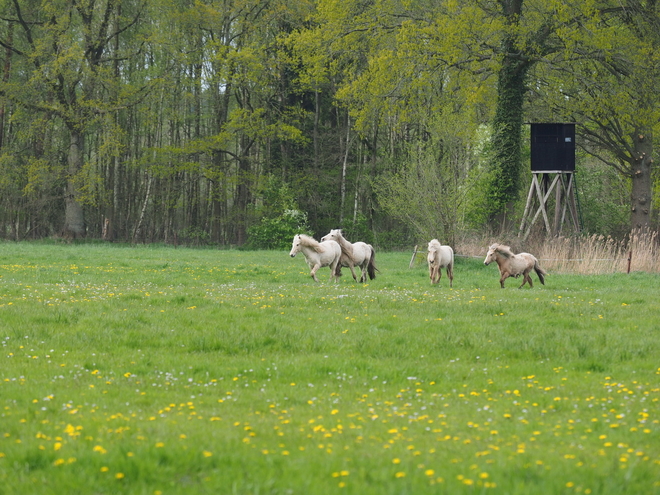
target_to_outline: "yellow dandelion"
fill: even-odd
[[[126,476],[123,473],[119,472],[117,474],[116,472],[115,478],[119,480],[123,479]]]
[[[398,478],[402,478],[406,476],[405,472],[400,472],[402,471],[395,473],[395,477]]]

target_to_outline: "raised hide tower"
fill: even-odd
[[[531,165],[532,179],[518,236],[527,237],[538,219],[542,217],[546,232],[553,235],[561,234],[564,224],[568,223],[576,233],[580,231],[580,225],[575,188],[575,123],[531,123],[530,128],[531,150]]]

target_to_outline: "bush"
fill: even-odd
[[[357,214],[355,221],[351,220],[345,220],[342,232],[344,237],[354,243],[360,241],[369,244],[374,244],[374,236],[372,231],[369,227],[367,218],[362,214]]]
[[[248,228],[248,239],[244,249],[285,249],[290,247],[294,236],[301,233],[312,235],[308,222],[307,213],[299,209],[294,194],[287,183],[272,175],[268,175],[264,179],[260,192],[262,205],[254,209],[254,216],[260,219],[257,223]]]
[[[307,214],[297,209],[286,209],[281,215],[269,218],[264,218],[257,224],[248,229],[248,241],[245,247],[248,249],[285,249],[290,247],[294,236],[301,233],[312,235],[312,234],[307,222]]]

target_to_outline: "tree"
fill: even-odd
[[[618,2],[602,2],[596,10],[582,9],[577,4],[570,16],[582,21],[562,36],[563,50],[558,52],[539,75],[543,82],[538,91],[544,97],[541,103],[560,117],[578,123],[577,131],[581,137],[585,151],[611,167],[630,181],[630,228],[650,227],[651,221],[654,160],[653,136],[660,120],[660,100],[655,85],[660,75],[660,9],[655,1],[629,0],[624,7]]]
[[[98,120],[99,116],[127,103],[128,98],[110,101],[106,89],[119,82],[112,78],[112,63],[120,53],[109,55],[111,44],[127,30],[134,29],[139,20],[144,0],[133,1],[130,9],[121,7],[127,3],[116,0],[91,1],[75,0],[34,0],[26,2],[13,0],[4,6],[6,22],[12,25],[12,35],[2,40],[2,45],[22,60],[23,73],[20,80],[5,80],[2,85],[2,95],[17,105],[32,111],[37,111],[60,120],[66,133],[66,164],[64,172],[66,185],[64,193],[65,213],[62,231],[65,236],[74,238],[85,235],[86,230],[82,204],[86,199],[83,194],[85,178],[84,159],[86,137]]]

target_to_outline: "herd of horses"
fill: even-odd
[[[322,267],[329,267],[331,272],[330,281],[338,281],[343,267],[348,267],[355,281],[365,284],[368,275],[370,280],[374,279],[378,270],[375,264],[375,251],[372,245],[362,242],[351,243],[344,238],[341,229],[333,229],[318,242],[312,237],[301,233],[294,237],[290,256],[295,257],[297,253],[302,252],[310,269],[310,276],[318,283],[316,272]],[[510,247],[496,242],[489,247],[484,263],[488,265],[492,262],[496,262],[500,272],[500,285],[503,289],[505,280],[510,277],[523,277],[521,288],[527,283],[533,288],[533,282],[529,274],[534,270],[543,285],[547,273],[540,266],[537,258],[528,253],[514,254]],[[438,284],[442,276],[442,268],[446,270],[450,287],[453,287],[454,252],[450,246],[443,245],[436,239],[429,241],[427,259],[430,280],[432,284]],[[358,280],[354,267],[359,267],[361,272]]]

